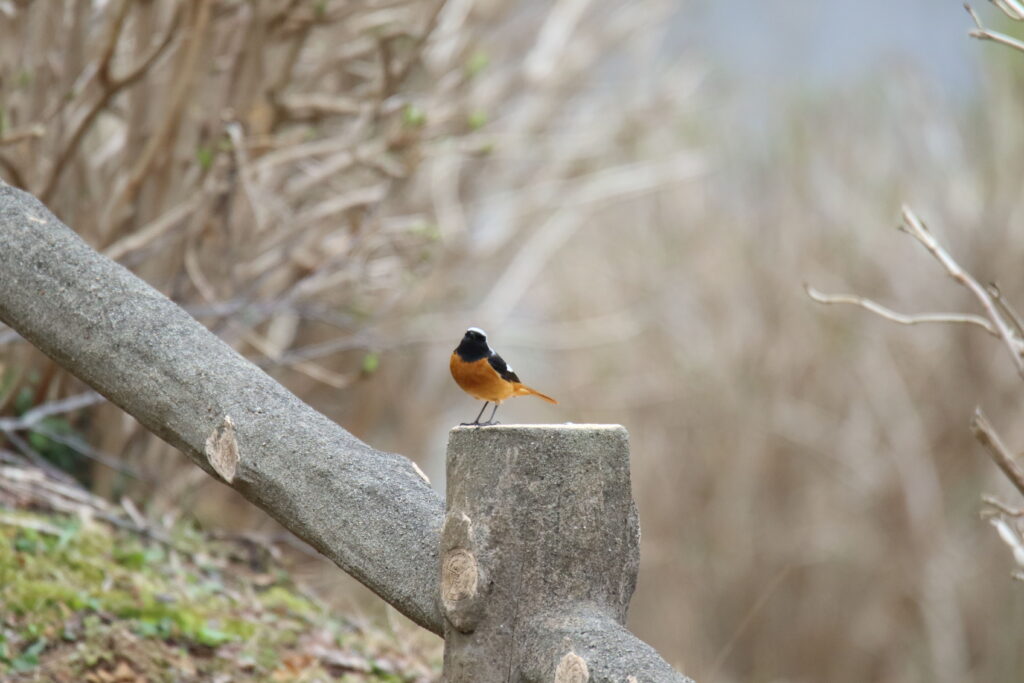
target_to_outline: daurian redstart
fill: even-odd
[[[512,396],[533,395],[553,404],[557,404],[556,400],[521,383],[517,375],[496,352],[488,346],[486,333],[482,330],[471,326],[466,332],[459,345],[452,354],[450,360],[450,371],[457,384],[467,393],[476,399],[486,401],[473,423],[462,423],[466,425],[492,425],[498,405]],[[481,424],[480,419],[487,405],[493,401],[495,405],[489,420]]]

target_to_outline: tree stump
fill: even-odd
[[[444,677],[450,683],[487,683],[505,681],[585,682],[590,681],[687,681],[623,626],[636,581],[639,558],[639,524],[630,486],[628,432],[619,425],[511,425],[479,428],[459,426],[450,432],[447,459],[447,508],[441,540],[442,566],[441,599],[445,622]]]

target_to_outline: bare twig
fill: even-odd
[[[36,495],[43,493],[48,502],[52,503],[54,499],[64,500],[70,505],[84,505],[97,509],[107,509],[108,505],[104,499],[91,493],[74,481],[68,483],[62,480],[58,481],[47,475],[45,471],[36,468],[24,467],[23,461],[19,461],[17,467],[0,467],[0,486],[9,489],[16,489]]]
[[[77,150],[84,136],[98,116],[107,106],[117,93],[133,84],[147,72],[171,43],[176,33],[182,11],[179,5],[162,39],[138,65],[122,76],[116,78],[110,74],[110,62],[124,17],[116,18],[108,45],[95,72],[103,87],[103,91],[87,112],[81,117],[68,141],[59,152],[47,180],[40,194],[42,200],[47,203],[53,194],[68,162]],[[126,9],[130,3],[125,2],[122,7]]]
[[[136,160],[123,184],[115,194],[106,211],[109,222],[112,226],[111,234],[116,236],[125,218],[121,211],[135,199],[152,165],[170,137],[174,134],[186,102],[186,97],[196,78],[195,66],[200,56],[211,14],[211,3],[207,0],[200,0],[192,5],[193,9],[192,23],[188,30],[185,51],[174,79],[170,86],[169,102],[165,114]]]
[[[92,447],[76,435],[61,434],[43,426],[37,426],[33,431],[44,436],[53,441],[66,446],[80,455],[95,461],[111,470],[140,481],[145,481],[152,484],[156,482],[150,478],[145,477],[136,470],[123,464],[115,457],[102,452]]]
[[[0,513],[0,524],[7,526],[13,526],[55,536],[60,536],[64,531],[57,527],[38,520],[27,518],[22,518],[11,515]]]
[[[0,146],[10,145],[26,139],[39,138],[45,135],[45,127],[40,124],[35,124],[12,131],[0,137]]]
[[[200,206],[202,195],[197,195],[176,206],[146,225],[119,239],[104,250],[104,254],[114,260],[118,260],[135,251],[145,247],[176,226]]]
[[[1021,538],[1019,531],[1009,524],[1005,519],[999,518],[994,518],[989,521],[997,530],[1000,537],[1011,549],[1014,555],[1014,559],[1019,566],[1024,567],[1024,539]]]
[[[18,442],[25,443],[18,437],[11,439],[15,432],[32,430],[56,442],[67,446],[76,452],[100,463],[109,468],[137,479],[142,479],[140,474],[126,467],[115,458],[94,449],[79,438],[59,433],[40,424],[45,419],[52,416],[67,413],[105,401],[102,395],[93,391],[80,394],[37,406],[17,418],[0,418],[0,430],[17,446]],[[40,465],[33,450],[29,453],[19,445],[20,450],[36,464]]]
[[[36,467],[54,478],[67,483],[75,481],[71,476],[48,461],[40,454],[27,442],[14,432],[5,432],[5,438],[30,462]]]
[[[281,352],[275,352],[265,337],[250,330],[243,330],[239,331],[244,339],[266,357],[268,364],[277,364],[286,366],[314,380],[336,389],[343,389],[350,385],[355,378],[351,375],[344,375],[334,372],[312,362],[299,360],[290,361],[285,363],[280,361]]]
[[[1020,21],[1024,20],[1024,5],[1018,0],[990,0],[991,3],[1013,20]]]
[[[130,0],[122,0],[114,11],[114,16],[107,34],[107,39],[98,62],[98,66],[94,72],[96,76],[103,85],[109,85],[113,80],[111,72],[111,63],[124,26],[131,3]]]
[[[990,495],[982,495],[982,502],[993,510],[982,510],[982,517],[989,517],[1000,514],[1006,515],[1012,517],[1024,517],[1024,508],[1014,508],[1007,505],[1001,501]]]
[[[362,112],[364,104],[357,98],[320,93],[283,95],[278,99],[277,103],[286,118],[291,121],[315,121],[326,117],[344,115],[356,115]]]
[[[6,432],[21,431],[31,429],[42,420],[50,416],[67,413],[82,408],[97,404],[105,400],[103,396],[93,390],[78,395],[40,405],[27,411],[18,418],[0,418],[0,431]]]
[[[1024,42],[1003,33],[993,31],[984,27],[979,17],[970,5],[965,3],[964,7],[977,27],[967,33],[972,37],[982,40],[988,40],[999,43],[1020,51],[1024,52]],[[1018,0],[1000,0],[995,4],[1010,17],[1019,20],[1024,18],[1024,6],[1021,7],[1021,14],[1016,14],[1017,10],[1013,5],[1020,6]]]
[[[988,284],[986,289],[1002,313],[1013,325],[1014,331],[1020,338],[1024,339],[1024,322],[1016,310],[1002,295],[1001,291],[995,282]]]
[[[441,0],[434,3],[423,29],[416,37],[414,46],[409,52],[411,56],[398,68],[390,72],[391,84],[398,85],[403,83],[420,57],[423,47],[436,28],[439,15],[446,4],[446,0]]]
[[[975,437],[986,449],[992,459],[1019,491],[1024,496],[1024,471],[1014,458],[1013,454],[1006,447],[979,407],[976,411],[971,421],[971,430]]]
[[[289,365],[304,361],[323,357],[337,352],[355,349],[361,349],[373,347],[380,348],[383,342],[375,339],[372,335],[366,334],[344,337],[337,337],[324,342],[313,344],[284,353],[275,361],[285,365]]]
[[[852,294],[826,294],[805,283],[804,288],[809,297],[815,301],[824,304],[848,304],[858,306],[890,321],[906,325],[929,324],[933,323],[972,324],[980,327],[995,337],[999,337],[999,332],[989,320],[981,316],[970,314],[942,313],[916,314],[909,315],[894,311],[872,300]]]
[[[225,129],[232,142],[232,148],[239,171],[239,176],[244,193],[249,203],[256,225],[256,233],[263,233],[267,227],[266,209],[259,199],[259,194],[253,184],[243,128],[238,121],[230,121],[225,125]]]
[[[1019,374],[1024,378],[1024,359],[1021,354],[1024,350],[1024,342],[1013,331],[999,310],[988,290],[969,273],[946,251],[909,207],[904,206],[902,211],[903,221],[902,227],[924,245],[927,250],[938,260],[952,278],[970,290],[982,305],[1010,353]]]

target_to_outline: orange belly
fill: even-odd
[[[464,362],[457,353],[453,353],[450,360],[450,370],[455,381],[465,392],[480,400],[500,403],[513,395],[515,387],[511,382],[504,380],[490,364],[486,358],[471,362]]]

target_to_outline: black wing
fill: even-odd
[[[503,379],[512,382],[520,382],[520,380],[516,374],[497,353],[493,353],[488,357],[488,361],[492,367],[496,370]]]

